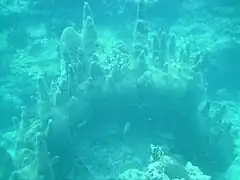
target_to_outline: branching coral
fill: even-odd
[[[200,139],[201,137],[202,144],[196,152],[203,155],[204,161],[200,160],[199,164],[207,162],[212,162],[208,165],[204,165],[205,167],[214,171],[216,168],[221,169],[226,169],[232,162],[236,156],[234,152],[235,146],[235,139],[239,137],[238,133],[235,133],[237,127],[233,121],[232,117],[229,117],[229,113],[233,114],[231,104],[207,101],[204,101],[199,108],[199,120],[198,131],[202,131]],[[208,151],[205,150],[208,149]]]
[[[45,130],[41,130],[41,123],[38,121],[29,120],[26,116],[26,111],[24,107],[22,109],[22,113],[20,121],[16,118],[12,118],[16,124],[16,139],[15,154],[13,157],[15,166],[15,170],[12,173],[9,179],[37,179],[35,180],[46,179],[53,180],[54,176],[52,172],[52,165],[49,154],[47,149],[45,137],[46,137]]]

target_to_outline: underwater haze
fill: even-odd
[[[0,180],[240,180],[240,10],[240,1],[235,0],[56,0],[0,0]]]

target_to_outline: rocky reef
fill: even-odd
[[[154,29],[147,17],[146,1],[142,0],[136,3],[136,16],[131,41],[127,42],[118,40],[107,43],[101,35],[95,22],[94,14],[88,1],[83,3],[82,14],[82,20],[78,21],[80,29],[70,26],[64,28],[54,50],[55,56],[49,58],[58,60],[59,73],[53,73],[48,69],[43,70],[38,76],[32,79],[36,91],[32,95],[27,104],[20,103],[22,108],[13,113],[12,120],[14,127],[6,132],[1,133],[0,160],[0,180],[167,180],[207,180],[214,179],[235,180],[239,171],[240,143],[239,108],[235,102],[229,100],[217,100],[208,93],[209,73],[212,67],[210,63],[211,53],[204,48],[193,48],[194,43],[190,37],[183,38],[171,31],[159,31]]]

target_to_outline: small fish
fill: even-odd
[[[129,121],[125,123],[123,130],[123,136],[124,136],[130,131],[131,127],[131,121],[130,123]]]
[[[206,99],[201,102],[200,103],[198,107],[198,112],[202,114],[202,115],[207,117],[209,113],[210,107],[211,105],[209,100],[207,99]]]
[[[220,89],[216,92],[216,96],[218,99],[222,99],[229,100],[233,99],[232,93],[228,93],[230,92],[226,89]]]
[[[160,132],[156,133],[157,136],[163,139],[170,141],[175,141],[177,138],[173,135],[175,134],[164,132]]]
[[[77,125],[77,128],[81,128],[87,124],[87,123],[86,119],[85,121],[83,121]]]

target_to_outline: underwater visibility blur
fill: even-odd
[[[240,180],[240,18],[240,1],[233,0],[90,0],[0,0],[0,180]]]

